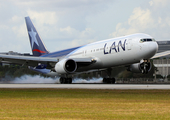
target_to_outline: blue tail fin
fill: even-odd
[[[40,56],[46,54],[48,54],[49,53],[44,44],[43,43],[43,42],[40,37],[30,18],[31,17],[25,17],[26,25],[27,25],[28,35],[29,37],[32,50],[33,56]]]

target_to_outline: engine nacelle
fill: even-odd
[[[55,71],[60,74],[71,73],[75,72],[77,69],[77,65],[75,61],[71,59],[64,59],[60,61],[55,65]]]
[[[149,62],[145,63],[145,62],[141,63],[138,63],[130,65],[127,70],[135,73],[141,73],[145,74],[149,72],[151,70],[152,66],[153,65]]]

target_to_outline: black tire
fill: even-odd
[[[65,83],[64,82],[64,78],[61,77],[59,81],[60,81],[61,84]]]
[[[111,84],[115,84],[115,78],[110,78],[110,80]]]
[[[112,80],[111,82],[111,78],[107,78],[107,84],[111,84]]]
[[[71,84],[72,82],[72,78],[65,78],[61,77],[59,81],[60,81],[61,84]]]
[[[107,83],[107,79],[106,81],[107,78],[103,78],[103,83],[106,84]]]
[[[115,84],[115,78],[103,78],[103,83],[106,84]]]
[[[68,78],[68,84],[72,84],[72,78]]]

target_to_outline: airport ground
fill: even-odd
[[[45,119],[74,120],[80,119],[84,119],[93,120],[91,119],[101,120],[105,119],[106,120],[125,120],[137,119],[141,120],[146,119],[146,120],[157,119],[161,120],[170,119],[170,90],[129,90],[93,89],[65,89],[39,88],[41,89],[34,88],[30,89],[16,88],[9,88],[11,89],[4,88],[0,88],[0,119]]]

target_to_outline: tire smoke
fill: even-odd
[[[30,83],[35,84],[59,84],[60,82],[59,83],[59,78],[52,78],[48,77],[50,78],[45,78],[38,75],[34,76],[26,75],[23,76],[19,78],[14,78],[16,79],[8,81],[9,83],[18,84],[32,84]],[[102,83],[102,78],[93,78],[89,80],[87,80],[79,78],[74,78],[76,79],[73,79],[72,83]]]
[[[5,76],[5,78],[1,79],[0,83],[2,84],[6,83],[7,85],[7,83],[12,84],[58,84],[60,83],[59,78],[59,77],[54,78],[48,77],[44,77],[37,75],[33,76],[29,75],[23,75],[23,76],[15,78],[13,78],[9,76]],[[79,84],[84,83],[102,83],[102,78],[97,78],[85,79],[77,78],[73,78],[72,84],[73,83],[81,83]]]
[[[88,80],[77,78],[78,79],[74,79],[73,82],[74,83],[102,83],[103,81],[103,79],[101,78],[93,78]]]
[[[35,76],[25,75],[19,78],[15,78],[15,79],[10,81],[10,83],[19,84],[17,83],[21,84],[25,84],[29,83],[27,84],[31,83],[35,84],[38,83],[36,84],[41,84],[45,83],[43,84],[54,83],[59,83],[59,79],[58,78],[52,79],[54,78],[45,78],[38,75]]]

